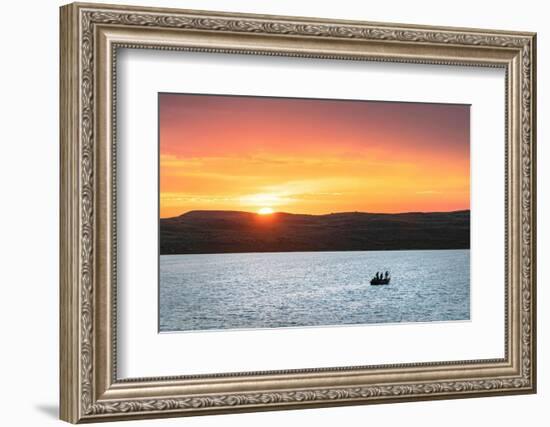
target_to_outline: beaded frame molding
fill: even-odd
[[[536,247],[535,126],[535,67],[536,37],[534,33],[359,22],[76,3],[61,7],[60,66],[61,213],[60,224],[60,418],[72,423],[297,408],[528,393],[536,391],[536,356],[535,251]],[[502,94],[506,101],[505,180],[506,195],[505,222],[505,358],[499,359],[374,366],[361,366],[162,378],[117,379],[116,360],[116,66],[118,48],[180,50],[236,54],[291,56],[347,60],[500,67],[506,71],[506,84]]]

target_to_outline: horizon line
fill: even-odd
[[[470,207],[465,209],[458,209],[447,211],[413,211],[391,212],[378,212],[356,211],[348,211],[332,212],[321,214],[296,213],[281,211],[275,211],[267,215],[263,215],[257,212],[241,210],[223,209],[195,209],[187,211],[175,216],[163,217],[159,216],[159,219],[169,219],[178,218],[192,212],[214,212],[237,213],[242,213],[260,216],[269,216],[278,214],[293,215],[316,216],[324,216],[340,214],[360,214],[383,215],[393,215],[416,214],[426,214],[447,213],[470,212]]]

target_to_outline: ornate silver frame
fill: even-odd
[[[61,34],[60,131],[61,140],[60,349],[61,419],[74,423],[124,419],[192,415],[482,396],[500,394],[535,393],[536,385],[535,251],[536,247],[535,126],[535,34],[531,33],[360,22],[89,4],[73,4],[61,7]],[[121,47],[327,58],[500,67],[506,69],[506,177],[506,273],[506,338],[504,359],[246,373],[186,377],[119,380],[116,374],[116,263],[115,154],[116,51]]]

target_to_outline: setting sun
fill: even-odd
[[[263,207],[258,210],[258,214],[262,215],[266,215],[271,214],[274,212],[272,208],[268,207]]]

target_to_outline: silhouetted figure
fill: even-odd
[[[379,280],[379,274],[380,273],[376,272],[375,279],[378,280]]]
[[[385,278],[386,280],[389,276],[389,272],[387,270],[385,273]]]

